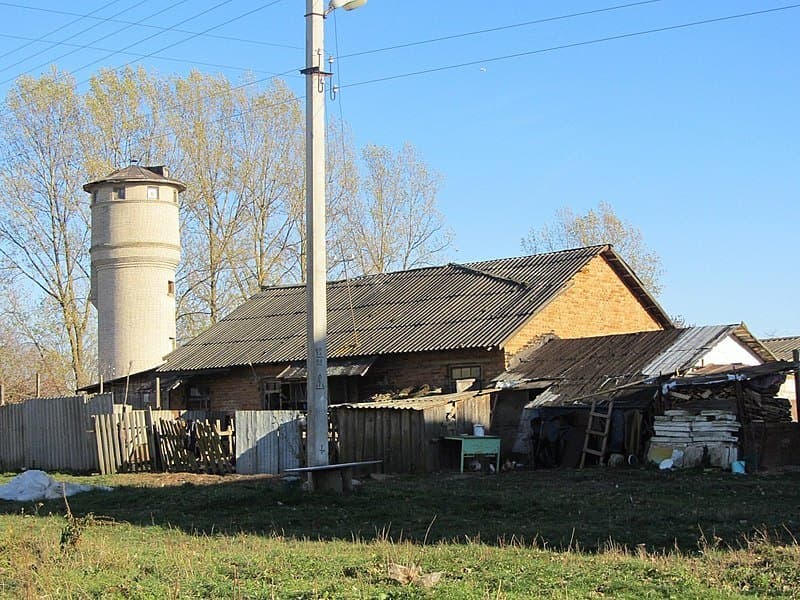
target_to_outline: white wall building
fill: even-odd
[[[143,167],[133,164],[84,185],[84,190],[91,194],[92,239],[91,244],[91,300],[98,313],[98,368],[100,376],[107,380],[152,368],[162,363],[165,355],[174,349],[176,335],[175,314],[175,272],[181,256],[178,195],[186,187],[182,182],[169,178],[163,167]]]

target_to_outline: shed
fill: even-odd
[[[471,434],[475,424],[491,424],[491,396],[489,392],[466,391],[452,394],[442,394],[416,398],[394,399],[331,406],[331,420],[338,434],[338,462],[351,462],[374,459],[381,459],[385,472],[402,473],[430,473],[449,465],[447,452],[440,440],[446,435]]]

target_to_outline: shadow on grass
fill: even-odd
[[[703,542],[737,547],[753,536],[766,534],[775,542],[788,542],[800,537],[800,473],[738,477],[716,471],[665,473],[649,470],[611,470],[591,469],[583,471],[554,471],[520,472],[493,476],[444,474],[421,477],[402,476],[381,481],[368,480],[351,496],[304,493],[298,483],[288,484],[276,479],[234,480],[208,485],[187,484],[165,487],[117,486],[114,492],[90,492],[69,498],[74,515],[93,513],[140,526],[156,526],[179,529],[190,534],[236,534],[277,535],[299,539],[386,539],[433,543],[440,541],[534,544],[553,549],[580,548],[591,552],[612,542],[632,549],[644,547],[649,551],[696,551]],[[32,503],[0,503],[2,513],[34,512]],[[49,501],[35,511],[40,515],[64,512],[63,501]]]

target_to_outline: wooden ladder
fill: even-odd
[[[608,442],[608,437],[611,425],[613,406],[613,401],[609,400],[606,413],[597,411],[597,399],[591,405],[582,454],[580,464],[581,469],[584,467],[587,455],[597,456],[599,464],[603,464]],[[593,445],[590,441],[594,438],[599,438],[599,448]]]

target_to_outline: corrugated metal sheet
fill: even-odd
[[[800,336],[793,336],[791,337],[779,337],[762,340],[763,345],[771,351],[777,359],[789,361],[793,359],[792,351],[800,349]]]
[[[642,367],[642,373],[651,376],[657,376],[663,374],[670,374],[685,370],[690,367],[723,338],[734,332],[736,326],[730,325],[720,325],[718,326],[710,326],[694,327],[680,330],[678,338],[660,352],[648,363]]]
[[[412,398],[394,399],[355,403],[350,403],[330,406],[333,410],[341,408],[374,409],[417,410],[423,411],[433,407],[445,405],[451,403],[457,403],[470,399],[490,395],[494,390],[484,390],[482,391],[470,391],[448,394],[441,394]]]
[[[357,358],[335,359],[328,361],[327,373],[328,377],[343,376],[361,376],[365,375],[374,362],[377,357],[361,357]],[[298,363],[289,366],[276,377],[280,379],[305,379],[307,375],[306,363]]]
[[[557,295],[590,260],[602,254],[610,260],[619,260],[608,246],[595,246],[533,256],[427,268],[373,275],[328,284],[328,348],[330,357],[361,356],[499,346],[528,319]],[[280,286],[265,289],[218,323],[169,355],[159,371],[178,371],[304,360],[306,341],[306,302],[304,286]],[[655,314],[662,320],[668,318],[658,309]]]
[[[499,387],[515,387],[526,382],[557,381],[531,401],[530,406],[558,406],[586,400],[591,395],[606,393],[628,386],[636,385],[660,375],[686,371],[693,366],[700,357],[726,336],[736,334],[741,325],[721,325],[636,333],[577,339],[553,339],[522,357],[519,364],[495,379]]]

